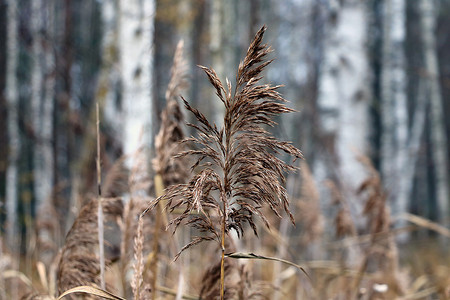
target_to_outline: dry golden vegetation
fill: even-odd
[[[437,299],[450,299],[450,254],[441,250],[449,247],[450,231],[444,227],[413,215],[401,216],[411,224],[404,228],[395,228],[380,177],[368,158],[359,158],[367,170],[367,177],[355,193],[359,196],[361,211],[355,211],[354,204],[343,198],[339,186],[332,182],[316,183],[305,160],[295,161],[303,155],[291,143],[277,140],[269,131],[277,115],[293,112],[278,91],[280,87],[262,83],[262,71],[272,62],[266,58],[272,50],[262,42],[266,27],[257,33],[237,71],[235,89],[228,80],[223,84],[213,69],[202,67],[224,107],[223,124],[214,124],[183,98],[184,106],[196,119],[195,124],[189,124],[197,134],[185,138],[184,118],[178,97],[188,83],[181,42],[177,48],[160,129],[155,142],[155,157],[150,168],[143,148],[135,154],[131,168],[125,166],[123,157],[107,171],[98,197],[91,197],[80,210],[64,241],[60,242],[61,229],[51,208],[39,214],[35,235],[28,244],[34,247],[26,257],[10,252],[4,244],[0,244],[0,299],[59,299],[63,297],[119,299]],[[321,207],[319,188],[329,192],[334,200],[333,209]],[[415,232],[434,232],[436,242],[424,244]],[[399,244],[398,235],[408,234],[411,242]],[[99,247],[99,229],[104,233],[105,242]],[[100,258],[106,263],[103,273]],[[323,211],[334,212],[324,216]]]

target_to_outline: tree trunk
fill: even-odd
[[[119,61],[118,53],[119,55],[118,40],[119,36],[118,27],[118,0],[113,1],[104,1],[102,5],[101,11],[103,27],[102,54],[102,61],[98,87],[96,97],[100,103],[107,123],[113,128],[113,137],[119,137],[123,135],[122,125],[116,120],[120,119],[121,104],[116,100],[118,97],[118,92],[117,88],[120,84]]]
[[[381,170],[384,183],[389,192],[389,199],[392,204],[393,212],[396,215],[408,211],[408,204],[407,177],[405,172],[407,167],[408,148],[407,144],[408,140],[408,116],[406,98],[406,83],[404,46],[405,40],[405,4],[404,0],[387,0],[384,2],[383,19],[383,37],[382,60],[381,89],[382,121]]]
[[[73,81],[74,53],[74,38],[75,32],[73,15],[74,13],[74,1],[70,0],[63,0],[59,4],[63,1],[61,17],[62,32],[55,33],[56,36],[61,35],[61,47],[58,56],[58,68],[57,73],[60,77],[61,82],[60,89],[57,94],[57,110],[55,116],[57,125],[55,128],[56,142],[54,147],[56,147],[55,164],[57,169],[55,173],[59,180],[67,180],[68,184],[67,193],[63,197],[70,197],[71,201],[60,201],[60,215],[68,216],[62,219],[61,224],[66,234],[71,227],[74,216],[71,210],[75,207],[73,199],[79,196],[76,192],[76,177],[74,173],[74,169],[76,153],[75,148],[74,119],[75,113]]]
[[[154,19],[155,6],[154,1],[146,1],[132,0],[130,1],[120,0],[120,33],[119,37],[120,57],[122,74],[123,94],[124,125],[123,148],[125,154],[132,154],[143,145],[151,150],[153,142],[153,133],[152,129],[153,117],[152,93],[153,49],[153,41]]]
[[[352,0],[337,2],[329,8],[328,19],[325,29],[324,46],[324,58],[319,75],[317,107],[319,112],[320,142],[321,151],[317,155],[313,166],[315,176],[320,183],[329,177],[337,182],[345,198],[351,203],[357,205],[355,198],[355,192],[365,176],[365,171],[363,167],[355,158],[358,153],[367,154],[368,123],[368,114],[370,78],[366,45],[368,20],[366,13],[367,6],[364,2]],[[322,206],[325,212],[329,212],[330,198],[325,194],[329,191],[322,189]]]
[[[418,163],[418,156],[424,131],[425,131],[427,104],[428,100],[425,91],[425,85],[419,82],[418,92],[415,110],[412,116],[412,128],[411,126],[408,142],[408,151],[406,157],[406,164],[403,175],[400,179],[404,189],[405,194],[404,196],[409,202],[413,193],[414,185],[414,179],[416,172],[416,166]]]
[[[18,196],[18,162],[21,145],[19,131],[19,103],[17,78],[18,52],[18,8],[16,0],[8,0],[7,24],[8,28],[7,51],[8,56],[6,73],[7,74],[6,83],[6,93],[8,108],[7,128],[9,141],[8,164],[6,175],[6,200],[7,222],[7,228],[6,233],[7,241],[11,249],[16,249],[18,242],[17,206]]]
[[[8,154],[9,148],[8,150],[7,121],[7,112],[6,85],[7,47],[7,39],[8,41],[7,32],[7,10],[6,0],[0,0],[0,71],[0,141],[0,145],[4,145],[0,149],[0,205],[5,206],[5,194],[6,174]],[[0,212],[0,220],[2,230],[5,223],[6,213],[4,208]]]
[[[34,7],[32,12],[33,26],[35,30],[33,42],[33,56],[35,62],[32,77],[32,98],[33,124],[35,132],[34,157],[33,156],[34,163],[33,172],[36,203],[37,219],[42,224],[46,224],[54,222],[54,214],[49,214],[48,209],[53,205],[52,201],[54,181],[53,138],[53,123],[54,119],[53,115],[55,90],[55,61],[53,49],[45,40],[42,35],[43,33],[49,40],[54,37],[53,31],[54,21],[54,0],[48,1],[37,1],[33,2]],[[45,245],[50,242],[58,241],[59,236],[44,227],[39,230],[38,234],[39,242]],[[47,265],[49,265],[55,254],[50,251],[41,251],[39,259]]]
[[[210,25],[210,43],[209,47],[211,55],[211,63],[212,67],[215,71],[220,79],[224,82],[225,73],[224,40],[224,8],[224,1],[220,0],[211,0]],[[224,108],[221,102],[213,100],[215,101],[209,101],[211,112],[213,122],[219,126],[222,122],[222,116],[224,112]],[[214,100],[215,94],[211,88],[208,97]]]
[[[427,88],[430,101],[431,138],[433,166],[437,203],[437,217],[439,221],[444,222],[448,219],[449,211],[449,186],[448,165],[446,153],[447,149],[447,137],[445,132],[444,113],[439,78],[439,71],[436,45],[435,20],[435,12],[434,1],[426,0],[420,0],[420,22],[422,29],[422,33],[424,60],[426,75]]]
[[[33,158],[33,167],[34,189],[37,209],[41,208],[40,207],[49,196],[49,192],[46,188],[44,182],[46,179],[43,169],[45,165],[43,157],[43,141],[42,134],[43,110],[42,112],[43,96],[42,90],[43,84],[43,79],[42,72],[44,72],[44,68],[42,56],[43,52],[43,42],[41,34],[43,30],[43,6],[42,0],[36,0],[32,2],[31,25],[33,38],[32,53],[34,65],[33,66],[31,78],[31,95],[32,117],[32,123],[35,135]]]
[[[44,161],[42,171],[45,178],[42,182],[43,186],[43,195],[47,197],[43,200],[48,202],[46,203],[51,204],[51,197],[53,193],[53,187],[55,183],[54,169],[53,144],[53,133],[54,129],[53,124],[54,119],[55,87],[55,58],[53,49],[49,43],[45,43],[44,53],[45,67],[44,94],[43,100],[41,132],[42,154]],[[54,30],[55,18],[54,14],[55,0],[45,0],[45,18],[46,22],[45,27],[45,31],[49,39],[54,38]]]

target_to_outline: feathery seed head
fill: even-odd
[[[229,80],[224,86],[213,69],[201,66],[216,91],[216,95],[225,106],[224,122],[221,128],[212,123],[197,109],[191,106],[187,100],[182,98],[185,106],[196,118],[198,124],[187,124],[197,130],[198,136],[186,138],[183,142],[195,144],[196,148],[180,153],[177,157],[190,156],[195,158],[191,171],[199,171],[188,183],[176,185],[168,188],[166,194],[150,204],[149,209],[154,208],[161,199],[166,199],[168,211],[172,211],[177,208],[184,208],[183,213],[169,222],[176,227],[184,221],[204,234],[194,238],[182,251],[205,240],[214,240],[220,243],[221,235],[220,223],[224,220],[226,234],[233,228],[241,237],[244,233],[244,226],[247,222],[257,235],[254,216],[260,217],[268,228],[269,224],[261,209],[267,205],[279,218],[283,209],[294,223],[293,215],[289,212],[287,191],[283,186],[285,179],[284,173],[296,169],[291,165],[286,163],[275,155],[283,151],[295,158],[302,158],[301,152],[290,143],[277,140],[263,127],[277,124],[272,120],[275,116],[294,111],[285,105],[286,101],[278,91],[279,87],[268,84],[260,84],[261,72],[272,62],[265,57],[271,52],[271,48],[261,42],[266,29],[265,25],[257,33],[237,71],[236,86],[233,91]]]

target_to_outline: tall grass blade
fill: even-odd
[[[275,257],[274,257],[259,255],[252,253],[248,253],[236,252],[234,253],[229,253],[224,255],[227,257],[237,259],[254,259],[267,260],[281,262],[292,266],[296,268],[301,271],[305,275],[306,275],[308,279],[312,282],[311,278],[304,268],[301,266],[297,264],[287,260]]]

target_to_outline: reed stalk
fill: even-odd
[[[100,270],[100,286],[104,291],[106,287],[105,282],[105,265],[104,242],[104,219],[103,215],[102,194],[101,187],[102,183],[101,178],[101,169],[100,134],[99,104],[96,101],[96,127],[97,137],[96,135],[97,143],[97,157],[96,161],[97,173],[98,200],[97,212],[98,220],[98,238]]]

